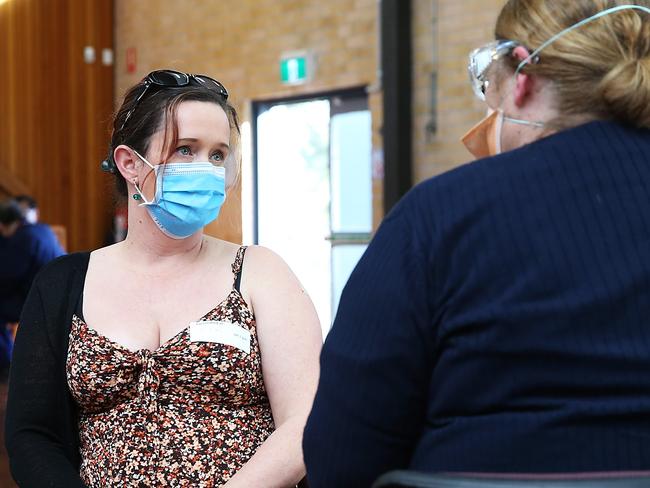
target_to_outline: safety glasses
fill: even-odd
[[[473,91],[480,100],[485,101],[485,95],[489,83],[487,79],[487,73],[489,68],[492,63],[502,57],[511,53],[520,44],[514,41],[504,40],[498,40],[476,49],[470,53],[468,67],[469,76]]]
[[[148,91],[150,87],[181,87],[189,85],[193,82],[206,88],[215,90],[223,97],[224,101],[228,99],[228,93],[225,87],[218,81],[205,75],[194,75],[172,70],[157,70],[148,74],[143,80],[140,90],[131,109],[127,113],[119,131],[123,130],[131,116],[137,108],[140,102]]]

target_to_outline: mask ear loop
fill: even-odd
[[[148,200],[143,193],[136,180],[134,178],[133,184],[137,193],[132,197],[137,200],[143,200],[139,205],[140,206],[152,205],[156,200],[156,195],[152,200]],[[138,153],[135,149],[131,148],[136,155],[146,164],[151,168],[156,176],[158,172],[155,166],[151,165],[148,160]],[[137,194],[140,198],[135,198]],[[158,191],[155,192],[158,193]]]
[[[621,5],[604,10],[573,25],[559,32],[543,43],[540,47],[535,50],[526,58],[520,62],[515,71],[514,77],[516,77],[525,65],[538,58],[539,53],[549,45],[569,32],[595,20],[605,16],[619,11],[631,9],[640,10],[646,13],[650,14],[650,10],[649,8],[637,5]]]
[[[539,128],[544,128],[545,124],[542,122],[528,121],[520,119],[504,116],[504,121],[508,121],[507,122],[516,124],[521,125],[531,126]]]
[[[496,154],[500,154],[502,152],[501,139],[501,135],[505,117],[503,111],[499,110],[499,114],[497,120],[497,124],[495,132],[495,148]]]

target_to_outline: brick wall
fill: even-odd
[[[474,48],[492,40],[494,23],[504,0],[413,0],[414,87],[413,108],[413,132],[414,178],[419,181],[440,173],[472,159],[471,155],[459,141],[460,137],[485,115],[486,106],[475,98],[468,81],[467,70],[467,55]],[[437,89],[435,93],[434,114],[432,116],[432,95],[431,80],[434,72],[437,76]],[[435,123],[436,131],[432,133],[431,128]]]
[[[251,122],[251,101],[314,93],[358,86],[372,87],[377,85],[378,0],[182,0],[115,0],[116,103],[120,102],[125,90],[150,71],[163,67],[171,67],[188,72],[208,74],[222,81],[232,94],[232,99],[244,122]],[[311,49],[318,64],[313,79],[309,84],[294,87],[282,85],[279,76],[279,60],[284,51]],[[222,217],[206,231],[235,242],[241,240],[240,212],[241,206],[238,190],[229,195]],[[369,98],[374,130],[373,146],[381,149],[381,93],[371,88]],[[382,186],[380,179],[374,183],[374,203],[376,222],[381,218]],[[128,48],[136,48],[137,70],[132,75],[126,72],[126,52]]]
[[[150,70],[172,66],[185,71],[206,73],[220,79],[229,89],[244,122],[250,122],[252,100],[269,99],[363,85],[370,87],[369,100],[373,121],[373,148],[381,151],[382,102],[378,82],[378,0],[184,0],[115,0],[116,102],[120,100],[125,90]],[[492,39],[494,22],[504,0],[412,0],[414,65],[413,130],[414,177],[417,182],[470,160],[471,156],[459,141],[460,137],[485,114],[485,105],[474,98],[466,75],[467,55],[470,50]],[[317,60],[317,70],[312,81],[305,85],[290,87],[281,84],[279,78],[279,60],[281,52],[311,48]],[[241,239],[240,220],[241,204],[236,191],[224,210],[225,216],[207,230],[235,242]],[[375,226],[382,217],[382,179],[373,181],[373,205]],[[131,75],[125,72],[125,51],[132,46],[137,50],[137,71]],[[432,75],[437,75],[437,90],[432,91]]]

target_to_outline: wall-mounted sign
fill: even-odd
[[[127,73],[131,74],[136,72],[137,66],[137,55],[135,47],[130,47],[126,49],[126,67]]]
[[[280,61],[280,72],[281,82],[285,84],[303,84],[310,80],[313,74],[314,69],[313,57],[306,51],[296,51],[283,54]]]

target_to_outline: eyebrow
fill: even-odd
[[[184,138],[179,138],[177,142],[179,143],[183,141],[190,142],[198,142],[198,139],[194,138],[186,137]],[[221,148],[230,149],[230,146],[226,143],[220,142],[215,145]]]

